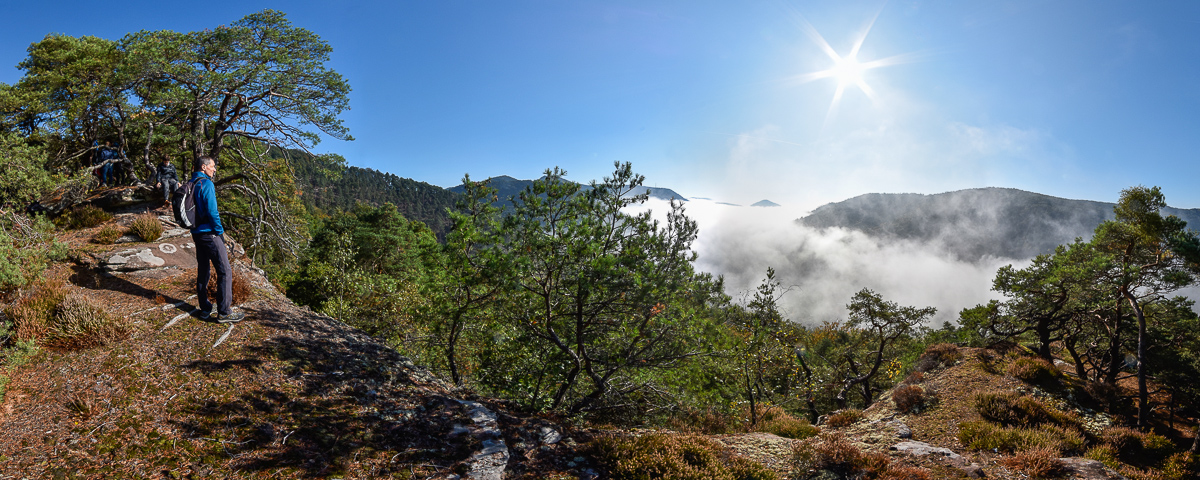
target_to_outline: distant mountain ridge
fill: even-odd
[[[908,240],[941,245],[961,260],[976,261],[988,257],[1023,259],[1050,252],[1058,245],[1072,242],[1077,237],[1090,238],[1095,227],[1104,221],[1114,218],[1112,203],[1083,200],[1073,200],[1008,188],[989,187],[936,194],[866,194],[817,208],[810,214],[796,221],[803,225],[816,228],[839,227],[859,231],[877,238],[891,240]],[[1163,215],[1175,215],[1188,222],[1189,228],[1200,229],[1200,209],[1180,209],[1167,207],[1163,211]]]
[[[503,201],[509,198],[515,198],[527,187],[533,184],[534,180],[522,180],[505,175],[493,177],[486,180],[492,188],[496,188],[499,199]],[[642,186],[630,192],[634,195],[649,193],[650,198],[669,200],[674,199],[687,202],[686,198],[670,189],[666,188]],[[462,194],[465,190],[462,184],[448,188],[449,191]],[[585,184],[580,184],[585,189],[591,188]]]

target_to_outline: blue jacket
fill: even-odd
[[[219,235],[224,233],[217,206],[214,183],[205,173],[197,171],[193,173],[192,179],[203,178],[197,182],[194,192],[196,208],[196,226],[190,230],[194,233],[204,233],[209,232]]]

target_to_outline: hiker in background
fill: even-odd
[[[178,187],[179,183],[176,169],[169,159],[164,157],[161,164],[156,168],[156,183],[155,188],[161,188],[164,200],[164,206],[169,206],[171,203],[171,193]]]
[[[221,323],[234,323],[244,319],[244,313],[232,311],[232,279],[227,244],[219,214],[213,180],[216,169],[215,160],[209,157],[200,157],[197,162],[197,171],[191,176],[195,182],[195,224],[191,230],[196,249],[198,267],[196,284],[200,317],[206,319],[212,316],[213,307],[208,297],[208,284],[210,277],[210,261],[217,274],[217,301],[216,320]]]
[[[134,169],[132,161],[123,151],[119,143],[114,146],[118,161],[116,164],[117,172],[117,183],[120,185],[136,185],[138,181],[137,175]]]
[[[95,168],[103,163],[102,154],[102,149],[99,144],[99,142],[94,140],[90,149],[91,151],[91,165],[94,167],[92,173],[96,176],[98,183],[103,184],[102,168]]]
[[[104,144],[99,150],[99,155],[100,161],[103,165],[100,170],[101,185],[108,186],[112,183],[115,183],[115,179],[113,179],[113,164],[108,161],[116,158],[116,150],[110,146],[110,141],[105,140]]]

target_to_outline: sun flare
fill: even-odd
[[[854,58],[844,58],[837,62],[830,70],[831,74],[841,85],[856,84],[863,82],[863,74],[866,70],[863,65]]]
[[[867,82],[865,76],[867,71],[878,68],[908,62],[907,54],[893,56],[877,60],[863,62],[858,59],[859,52],[878,15],[878,14],[867,22],[861,34],[856,38],[851,51],[844,55],[838,53],[813,26],[801,18],[800,24],[808,35],[832,61],[833,65],[827,69],[797,76],[797,81],[806,82],[826,78],[832,78],[837,81],[837,86],[826,117],[827,122],[834,113],[843,95],[849,86],[855,87],[873,101],[876,100],[875,92]]]

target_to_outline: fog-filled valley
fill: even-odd
[[[725,277],[728,294],[743,298],[762,282],[768,267],[775,269],[777,278],[790,289],[780,300],[786,318],[808,325],[845,319],[846,304],[855,292],[867,287],[904,305],[935,306],[938,310],[931,326],[956,321],[960,310],[1001,297],[990,289],[998,268],[1011,264],[1022,269],[1033,257],[1079,238],[1088,240],[1099,223],[1113,218],[1113,203],[1064,199],[1013,189],[983,188],[932,195],[906,194],[866,194],[808,211],[792,207],[753,207],[733,205],[696,197],[686,203],[686,214],[697,221],[701,232],[693,247],[698,254],[696,269]],[[1200,225],[1200,209],[1165,208],[1162,214],[1180,216],[1194,229]],[[667,201],[651,198],[642,208],[664,213],[668,208]],[[1192,287],[1179,293],[1193,299],[1200,298],[1200,289]]]

